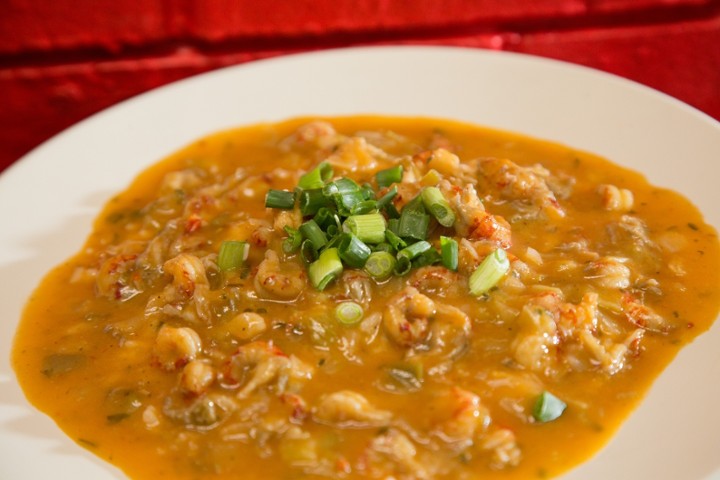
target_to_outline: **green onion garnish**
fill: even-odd
[[[378,213],[372,213],[361,215],[353,215],[347,218],[343,224],[343,231],[354,234],[362,241],[366,243],[376,244],[384,241],[385,237],[386,223],[384,217]]]
[[[341,226],[340,220],[337,214],[332,210],[326,207],[321,207],[315,215],[313,219],[323,230],[327,230],[331,225]]]
[[[311,190],[303,190],[300,195],[300,209],[303,216],[313,215],[317,213],[321,208],[326,207],[329,203],[327,198],[323,194],[322,189],[313,189]]]
[[[321,253],[318,259],[308,266],[308,277],[315,288],[321,291],[334,279],[342,273],[343,269],[342,263],[339,257],[337,248],[328,248]]]
[[[294,208],[295,200],[295,192],[283,190],[270,189],[266,196],[265,203],[265,207],[269,208],[286,209],[290,209]]]
[[[400,215],[400,213],[397,209],[394,204],[390,202],[391,203],[387,203],[384,207],[384,210],[389,220],[390,219],[399,219]]]
[[[395,266],[393,271],[396,276],[402,276],[410,272],[411,268],[412,268],[412,264],[410,260],[407,256],[398,256]]]
[[[419,241],[399,251],[397,255],[399,262],[401,257],[407,257],[408,260],[412,260],[418,256],[431,249],[432,249],[432,245],[426,241]]]
[[[353,268],[363,268],[371,253],[371,249],[354,235],[350,233],[343,233],[338,244],[338,254],[345,264]]]
[[[319,226],[315,221],[311,219],[300,226],[299,230],[303,237],[307,239],[311,242],[314,249],[319,251],[328,241],[326,236]]]
[[[455,221],[455,215],[449,203],[437,187],[425,187],[421,192],[421,196],[423,203],[426,208],[436,219],[440,224],[446,227],[451,227]]]
[[[458,243],[455,239],[444,236],[440,236],[442,262],[445,267],[453,271],[457,271],[458,265]]]
[[[341,324],[349,326],[354,325],[361,321],[364,313],[362,307],[357,303],[350,301],[346,301],[337,305],[335,309],[335,318]]]
[[[221,244],[217,260],[218,268],[222,271],[230,271],[242,267],[249,254],[249,243],[242,241],[225,241]]]
[[[429,216],[416,210],[404,208],[400,215],[396,234],[403,238],[411,238],[417,240],[425,240],[427,236],[429,224]]]
[[[536,399],[533,409],[533,416],[536,421],[541,422],[547,422],[552,421],[560,417],[566,408],[567,406],[564,402],[549,392],[544,390],[541,395]]]
[[[375,199],[375,192],[373,188],[369,183],[365,183],[361,188],[361,192],[365,200],[370,200]]]
[[[393,198],[397,195],[398,191],[396,186],[393,186],[387,193],[377,200],[376,204],[378,209],[382,209],[389,205]]]
[[[334,200],[336,207],[339,213],[344,216],[350,216],[356,206],[364,201],[361,191],[356,191],[352,192],[337,193],[332,195],[332,199]]]
[[[331,225],[327,227],[326,232],[327,234],[331,239],[335,237],[340,233],[341,233],[341,226],[333,225]]]
[[[332,178],[333,172],[332,166],[327,162],[322,162],[312,170],[303,175],[298,182],[298,187],[303,190],[320,189]]]
[[[482,295],[492,288],[503,278],[510,268],[510,264],[506,252],[502,249],[496,249],[484,259],[470,277],[469,282],[470,293],[476,296]]]
[[[284,253],[289,254],[296,252],[300,248],[302,241],[302,234],[297,230],[289,226],[285,226],[284,229],[288,236],[283,240],[282,247]]]
[[[401,238],[389,229],[385,231],[385,237],[387,241],[392,247],[395,251],[399,251],[407,247],[407,243]]]
[[[356,182],[351,179],[344,177],[327,184],[323,189],[323,193],[327,196],[330,196],[336,194],[354,193],[359,192],[362,194],[360,186]]]
[[[402,165],[397,165],[397,166],[376,172],[376,180],[379,188],[389,187],[392,183],[398,183],[402,180],[403,169]]]
[[[444,227],[453,226],[456,215],[438,187],[426,186],[398,212],[393,202],[398,194],[398,186],[393,184],[403,181],[403,167],[399,165],[377,172],[375,176],[376,183],[385,193],[380,197],[369,182],[360,186],[355,180],[345,177],[333,179],[333,167],[327,162],[321,162],[315,168],[303,175],[294,191],[270,189],[266,197],[267,208],[290,209],[298,206],[305,222],[297,229],[284,227],[287,237],[281,242],[284,254],[299,253],[300,258],[308,265],[308,273],[314,286],[321,290],[342,272],[343,267],[364,268],[374,279],[383,281],[393,274],[404,275],[414,268],[442,263],[446,268],[456,271],[458,267],[458,242],[452,238],[441,236],[438,250],[427,241],[431,215]],[[509,263],[504,251],[498,250],[486,258],[470,278],[470,291],[476,295],[483,294],[495,285],[507,271]]]
[[[317,260],[318,256],[318,251],[313,247],[312,243],[308,238],[302,241],[300,249],[300,255],[305,264],[310,264]]]
[[[389,218],[387,221],[387,229],[397,235],[398,228],[399,222],[399,218]]]
[[[434,248],[430,248],[417,256],[412,261],[412,268],[419,268],[430,265],[433,265],[442,261],[441,254],[437,252]]]
[[[395,250],[390,244],[386,242],[382,242],[382,243],[375,245],[372,247],[372,251],[377,252],[388,252],[392,253],[396,251]]]
[[[370,276],[379,281],[385,280],[392,275],[396,262],[395,258],[391,253],[383,251],[375,251],[369,256],[365,264],[364,269]]]
[[[374,200],[364,200],[354,205],[352,209],[352,215],[356,215],[365,214],[375,211],[377,208],[377,202]]]

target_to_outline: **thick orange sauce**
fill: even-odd
[[[461,286],[442,291],[410,275],[371,285],[372,300],[364,307],[364,317],[382,316],[406,286],[412,284],[438,305],[451,305],[465,314],[473,326],[465,349],[448,359],[397,345],[383,322],[372,340],[332,319],[333,306],[349,297],[341,279],[321,293],[306,285],[297,299],[267,298],[253,281],[267,249],[278,249],[286,233],[272,225],[276,213],[263,207],[267,189],[293,189],[299,175],[339,149],[337,138],[331,146],[290,136],[309,118],[224,132],[199,140],[142,173],[129,188],[108,202],[81,252],[49,273],[29,300],[16,335],[12,362],[29,402],[50,416],[76,442],[136,478],[361,478],[394,474],[398,478],[549,478],[571,468],[597,452],[640,401],[654,379],[683,346],[712,325],[720,303],[720,253],[716,232],[681,195],[649,185],[640,175],[585,152],[521,136],[443,120],[370,117],[330,118],[336,131],[348,137],[362,131],[382,131],[381,137],[365,136],[388,153],[371,166],[346,173],[360,182],[371,180],[376,170],[442,145],[468,164],[475,158],[507,158],[522,168],[540,164],[550,173],[564,217],[529,218],[487,178],[476,185],[487,211],[508,221],[513,243],[507,249],[515,271],[482,300],[468,294],[465,275],[451,278]],[[518,338],[527,333],[536,299],[549,289],[561,292],[556,319],[584,303],[587,293],[598,293],[597,317],[609,324],[585,332],[608,353],[637,330],[641,339],[627,343],[619,368],[604,364],[599,353],[589,353],[571,333],[549,347],[542,369],[524,361]],[[228,363],[237,350],[254,342],[269,342],[313,371],[288,387],[273,379],[244,397],[237,392],[248,377],[229,379]],[[187,360],[164,366],[158,336],[163,327],[194,329],[203,345],[193,356],[211,371],[211,382],[196,391],[186,386]],[[165,261],[183,252],[205,258],[209,285],[201,317],[198,299],[164,298],[174,280]],[[360,394],[376,409],[390,413],[391,419],[348,428],[326,419],[322,404],[323,395],[350,390]],[[224,240],[250,240],[249,271],[228,281],[213,277],[212,260]],[[452,396],[469,391],[481,403],[473,417],[488,414],[489,426],[474,426],[463,442],[443,440],[467,405]],[[532,420],[533,401],[542,390],[550,391],[569,405],[559,419],[543,424]],[[598,189],[601,184],[631,190],[634,199],[630,210],[608,210]],[[386,373],[398,365],[422,370],[422,387],[403,390]],[[247,338],[236,330],[232,319],[244,311],[263,317],[267,329]],[[410,460],[378,452],[377,438],[397,441],[396,431],[415,448]],[[629,267],[629,283],[614,287],[596,279],[607,277],[608,256]],[[506,453],[519,455],[517,461],[498,462],[503,453],[489,444],[506,433],[514,438]],[[640,301],[661,322],[659,327],[639,315],[628,298]],[[641,219],[647,239],[639,241],[623,218]],[[215,411],[190,407],[212,395]],[[114,275],[129,262],[133,267],[107,284],[102,276]],[[192,172],[176,182],[167,175],[175,171]],[[282,261],[304,268],[296,254]],[[120,257],[123,266],[107,265]],[[300,396],[303,407],[292,404]]]

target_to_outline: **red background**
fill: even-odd
[[[720,0],[206,0],[50,0],[0,0],[0,171],[47,138],[91,114],[127,98],[171,81],[216,68],[287,53],[343,46],[389,44],[429,44],[469,46],[535,54],[590,66],[636,80],[682,100],[720,120]]]

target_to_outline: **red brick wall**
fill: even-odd
[[[119,101],[165,83],[214,68],[292,52],[349,45],[408,44],[462,45],[522,52],[570,61],[618,74],[669,93],[720,120],[720,0],[261,0],[142,0],[4,0],[0,4],[0,170],[49,137],[85,117]]]

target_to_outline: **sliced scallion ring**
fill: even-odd
[[[395,265],[393,273],[398,276],[402,276],[410,272],[412,265],[410,259],[406,256],[398,256]]]
[[[319,258],[308,266],[308,277],[315,288],[321,291],[325,289],[327,285],[341,274],[343,270],[343,266],[339,256],[337,248],[328,248],[320,253]]]
[[[403,238],[411,238],[417,240],[425,240],[427,236],[429,224],[429,215],[425,214],[425,209],[419,195],[409,202],[401,211],[398,223],[396,234]]]
[[[370,276],[379,281],[384,281],[392,275],[395,267],[396,261],[395,256],[388,252],[384,251],[376,251],[371,253],[364,266],[364,269]]]
[[[389,205],[393,198],[397,195],[398,191],[396,186],[393,186],[390,190],[377,200],[376,206],[379,210],[384,208]]]
[[[353,215],[347,218],[343,224],[343,230],[356,236],[362,241],[366,243],[376,244],[384,241],[385,237],[386,223],[384,217],[378,213],[371,213],[360,215]]]
[[[322,208],[328,205],[328,200],[322,192],[322,189],[313,189],[309,190],[303,190],[300,195],[299,200],[300,209],[303,216],[314,215]]]
[[[284,239],[282,244],[283,252],[287,254],[295,253],[300,247],[302,243],[302,234],[297,230],[289,226],[285,226],[284,229],[288,236]]]
[[[295,192],[283,190],[270,189],[266,196],[265,203],[265,207],[269,208],[286,209],[293,209],[295,202]]]
[[[426,208],[436,219],[440,224],[446,227],[451,227],[455,221],[455,215],[449,203],[437,187],[432,186],[424,188],[421,192],[421,196],[423,203]]]
[[[379,188],[389,187],[392,183],[399,183],[402,179],[403,169],[402,165],[397,165],[397,166],[376,172],[376,180]]]
[[[505,275],[509,271],[510,265],[506,252],[502,249],[498,248],[487,256],[470,276],[469,281],[469,287],[471,295],[479,296],[484,294],[496,285]]]
[[[309,240],[312,244],[314,249],[319,251],[322,247],[326,245],[328,240],[326,235],[315,221],[311,219],[304,223],[298,228],[303,237]]]
[[[320,189],[332,178],[333,172],[332,166],[327,162],[322,162],[312,170],[303,175],[299,180],[298,187],[303,190]]]
[[[407,257],[408,260],[412,260],[432,248],[432,246],[429,242],[425,241],[420,241],[406,247],[398,252],[398,262],[400,259],[400,257]]]
[[[349,233],[343,233],[341,239],[338,244],[338,252],[340,257],[347,266],[354,268],[363,268],[371,253],[371,249],[354,235]]]
[[[385,237],[388,243],[397,251],[399,251],[407,247],[407,243],[389,229],[385,231]]]
[[[442,260],[441,254],[433,248],[429,248],[431,249],[426,250],[418,255],[412,260],[412,264],[413,268],[419,268],[430,265],[433,265],[441,262]]]
[[[249,254],[249,243],[242,241],[224,241],[221,245],[218,255],[218,261],[217,259],[218,268],[222,271],[230,271],[242,267]]]
[[[453,271],[457,271],[458,265],[458,253],[459,255],[458,243],[455,239],[444,236],[440,236],[442,262],[445,267]]]
[[[335,317],[338,322],[344,325],[350,326],[358,323],[362,320],[364,312],[362,307],[357,303],[351,301],[347,301],[338,304],[335,309]]]

